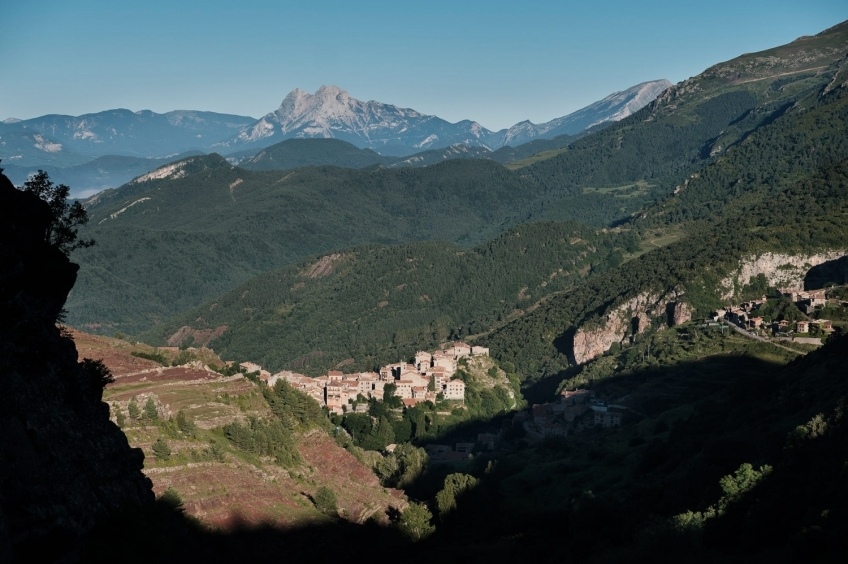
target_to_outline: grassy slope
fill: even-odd
[[[394,244],[419,240],[443,240],[472,246],[524,221],[550,215],[565,217],[590,214],[602,225],[620,214],[621,205],[634,210],[638,203],[629,200],[611,207],[604,202],[617,202],[614,196],[567,195],[574,208],[548,212],[541,201],[541,189],[491,161],[456,160],[423,169],[377,170],[356,171],[332,168],[311,168],[288,171],[253,172],[234,168],[216,156],[197,158],[185,166],[186,176],[134,184],[99,196],[88,208],[92,221],[83,236],[94,238],[99,244],[74,255],[82,266],[77,286],[68,304],[70,323],[110,331],[136,332],[212,297],[261,272],[289,264],[315,254],[364,243]]]
[[[133,356],[132,352],[152,353],[147,345],[74,331],[73,336],[81,357],[101,358],[113,373],[116,381],[105,388],[104,399],[115,414],[119,408],[126,414],[128,402],[135,396],[142,411],[148,397],[154,397],[161,415],[159,422],[126,420],[123,429],[132,445],[145,451],[145,473],[152,479],[157,495],[172,487],[182,498],[187,512],[209,526],[226,529],[239,525],[265,523],[280,526],[327,524],[333,522],[316,510],[310,498],[322,484],[336,492],[340,508],[348,519],[358,523],[370,517],[382,520],[387,506],[403,505],[403,497],[382,488],[370,470],[341,448],[321,429],[308,430],[299,440],[298,448],[302,461],[293,467],[283,468],[267,460],[234,447],[220,428],[227,423],[255,417],[268,420],[275,418],[257,386],[240,375],[228,378],[196,368],[180,367],[169,368],[152,361]],[[168,461],[156,458],[151,446],[160,438],[164,438],[173,453]],[[173,422],[179,410],[197,427],[191,432],[183,432]],[[195,356],[209,362],[221,362],[207,352],[191,349]],[[156,349],[170,360],[180,353],[176,350]],[[220,454],[211,453],[213,443]]]

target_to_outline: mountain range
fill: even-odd
[[[525,121],[503,130],[493,132],[473,121],[463,120],[453,124],[435,116],[421,114],[414,110],[374,101],[363,102],[351,97],[347,92],[336,86],[321,86],[314,95],[297,89],[288,94],[278,109],[243,130],[233,139],[216,146],[228,149],[268,145],[271,140],[318,137],[342,139],[360,147],[373,149],[381,154],[406,156],[426,149],[436,149],[458,144],[484,147],[494,150],[507,145],[519,145],[535,139],[547,139],[561,135],[573,135],[600,123],[623,119],[650,102],[672,84],[664,79],[643,83],[609,96],[569,115],[538,125]]]
[[[238,161],[251,157],[262,149],[287,139],[332,138],[347,141],[359,148],[371,149],[385,156],[408,156],[428,150],[446,149],[458,145],[466,145],[483,154],[508,145],[514,146],[533,140],[576,134],[594,125],[622,119],[651,101],[671,83],[662,80],[644,83],[617,93],[567,116],[539,125],[524,122],[494,133],[467,119],[453,124],[440,118],[376,101],[361,102],[336,86],[323,86],[313,95],[297,89],[287,95],[278,109],[257,120],[250,117],[194,111],[176,111],[160,114],[146,110],[137,112],[121,109],[80,116],[49,115],[26,120],[7,119],[0,124],[0,149],[6,173],[18,186],[37,169],[47,170],[57,182],[73,185],[76,194],[89,194],[108,187],[115,187],[157,167],[165,160],[173,160],[192,152],[217,152]],[[435,162],[432,157],[412,160],[406,166],[422,166]],[[107,156],[115,158],[93,161]]]
[[[841,28],[785,46],[728,61],[672,88],[637,113],[508,169],[490,160],[457,159],[421,169],[376,168],[367,160],[380,155],[330,139],[359,170],[320,166],[287,170],[300,156],[285,150],[288,165],[268,157],[295,143],[294,139],[265,150],[240,168],[217,156],[191,157],[142,177],[120,189],[105,191],[86,204],[93,221],[83,234],[98,241],[95,247],[78,251],[77,259],[83,264],[79,281],[68,302],[69,320],[78,326],[131,333],[152,329],[172,316],[198,306],[256,275],[324,254],[367,243],[398,244],[437,239],[471,248],[529,221],[572,219],[601,228],[619,225],[630,230],[656,229],[662,232],[696,218],[702,221],[738,213],[746,203],[762,202],[811,172],[829,166],[848,155],[848,149],[838,128],[824,130],[813,122],[838,123],[842,102],[823,104],[822,92],[838,93],[843,71],[839,46],[848,44]],[[789,136],[804,143],[786,144]],[[326,146],[316,139],[302,141]]]

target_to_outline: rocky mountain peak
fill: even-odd
[[[345,104],[350,99],[348,92],[335,85],[322,85],[316,92],[315,97],[323,101],[331,101],[335,100]]]

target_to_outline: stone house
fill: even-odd
[[[433,356],[430,352],[418,351],[415,356],[415,366],[419,372],[424,372],[429,369],[433,366]]]
[[[810,324],[815,325],[822,331],[828,333],[833,331],[832,322],[833,321],[825,319],[816,320],[810,321]]]
[[[464,400],[466,383],[459,379],[455,379],[449,381],[445,387],[444,394],[445,399],[452,400]]]
[[[621,413],[616,411],[606,410],[608,411],[594,411],[594,424],[597,426],[601,426],[605,428],[615,427],[621,425]]]
[[[472,355],[472,350],[471,346],[465,343],[461,342],[455,342],[452,346],[445,349],[446,354],[451,357],[457,360],[464,357]]]
[[[261,366],[255,363],[251,362],[243,362],[239,364],[239,368],[243,370],[247,373],[252,373],[256,372],[257,373],[261,372],[262,368]]]

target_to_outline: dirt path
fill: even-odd
[[[795,71],[780,73],[764,77],[756,78],[740,81],[733,82],[736,84],[742,84],[764,80],[772,79],[778,77],[791,75],[803,73],[805,72],[816,71],[827,68],[827,66],[820,66],[818,67],[808,68]]]

